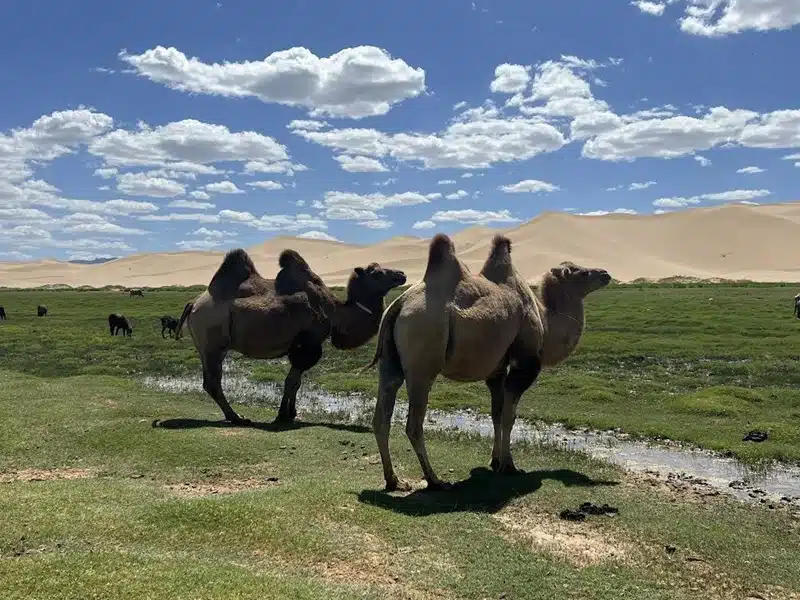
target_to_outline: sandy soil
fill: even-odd
[[[557,212],[547,212],[520,226],[502,230],[476,226],[452,234],[458,253],[471,269],[478,271],[486,257],[493,232],[504,231],[513,241],[514,264],[531,282],[562,260],[571,260],[579,264],[607,268],[616,279],[627,282],[641,278],[651,280],[679,277],[698,279],[743,279],[755,281],[800,281],[800,264],[793,260],[792,248],[800,237],[800,202],[757,206],[737,204],[698,208],[660,215],[629,215],[579,216]],[[152,287],[168,285],[207,285],[225,252],[186,252],[133,255],[98,265],[77,265],[52,260],[24,263],[0,263],[0,287],[37,287],[42,285]],[[398,236],[371,246],[283,237],[275,238],[248,249],[262,274],[271,278],[277,271],[277,255],[286,247],[296,248],[329,285],[344,285],[353,267],[374,262],[404,270],[412,283],[424,273],[428,242],[436,230],[430,230],[424,238]]]

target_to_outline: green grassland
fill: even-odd
[[[452,491],[386,495],[372,432],[366,427],[333,423],[321,415],[305,414],[298,425],[286,429],[213,426],[220,415],[215,403],[202,393],[166,394],[142,387],[138,376],[195,373],[200,366],[190,340],[161,339],[159,316],[179,315],[191,292],[154,291],[134,300],[120,292],[2,291],[0,299],[9,316],[0,329],[0,598],[221,598],[585,599],[790,598],[800,592],[800,520],[789,512],[645,484],[618,468],[576,453],[524,445],[515,447],[515,461],[526,473],[503,478],[488,472],[489,441],[456,434],[428,433],[429,453],[444,475],[459,483]],[[588,330],[579,350],[563,367],[546,372],[523,400],[522,415],[672,437],[731,451],[748,458],[800,458],[800,409],[797,326],[791,314],[791,290],[775,286],[637,287],[615,286],[591,296],[587,308]],[[331,390],[356,390],[374,394],[375,374],[351,375],[371,358],[372,345],[349,354],[327,348],[323,359],[308,379]],[[484,386],[438,383],[431,398],[434,407],[489,407]],[[557,513],[587,501],[619,507],[617,517],[591,516],[585,524],[560,521]],[[401,428],[393,428],[392,445],[398,471],[417,479],[420,469]],[[108,312],[123,312],[134,322],[133,338],[110,337],[106,320]],[[282,380],[287,365],[236,359],[260,379]],[[770,440],[750,446],[738,440],[750,428],[768,428]],[[256,421],[270,422],[276,410],[248,405],[239,410]],[[208,422],[206,427],[168,428],[153,424],[181,418]],[[35,317],[38,302],[49,307],[48,317]]]
[[[587,298],[587,330],[576,352],[562,366],[544,371],[535,387],[526,393],[520,405],[521,417],[599,428],[619,428],[635,436],[662,437],[729,452],[746,461],[769,459],[800,461],[800,321],[792,317],[793,288],[782,285],[670,285],[612,286]],[[178,316],[195,291],[158,291],[131,300],[124,292],[21,291],[0,293],[0,301],[11,317],[0,328],[0,358],[10,370],[49,377],[85,374],[129,376],[140,374],[174,374],[199,371],[199,361],[188,335],[178,342],[161,339],[159,318],[163,313]],[[323,359],[305,378],[331,392],[352,391],[375,395],[377,372],[356,373],[373,356],[374,341],[355,351],[339,352],[326,345]],[[439,378],[431,394],[431,407],[442,409],[472,407],[488,413],[488,394],[483,384],[454,384]],[[260,362],[234,358],[258,379],[282,382],[289,365],[284,361]],[[106,323],[107,313],[120,311],[132,319],[135,334],[129,341],[110,337]],[[767,429],[770,439],[758,445],[740,441],[749,429]],[[47,304],[51,314],[39,320],[35,315],[36,303]]]

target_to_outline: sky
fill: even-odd
[[[81,259],[146,252],[229,249],[254,245],[280,235],[370,244],[399,235],[426,237],[472,226],[515,227],[548,210],[598,217],[608,213],[650,214],[732,202],[767,203],[795,201],[800,173],[800,0],[540,0],[407,0],[403,2],[300,0],[289,2],[179,0],[129,3],[85,0],[65,3],[14,2],[3,7],[4,32],[0,44],[0,260]]]

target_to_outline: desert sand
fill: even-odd
[[[620,282],[677,278],[711,280],[800,281],[800,264],[793,261],[793,246],[800,238],[800,202],[756,206],[736,204],[691,209],[658,215],[625,215],[581,216],[560,212],[547,212],[520,226],[504,229],[471,227],[451,235],[459,255],[476,273],[486,258],[492,235],[501,231],[512,240],[514,264],[526,278],[534,282],[544,271],[564,260],[605,268]],[[81,265],[52,260],[22,263],[0,262],[0,286],[22,288],[57,285],[102,287],[106,286],[143,287],[207,285],[225,252],[181,252],[136,254],[97,265]],[[279,236],[248,249],[263,276],[273,277],[277,270],[277,256],[283,248],[292,247],[299,251],[329,285],[344,285],[354,266],[364,266],[374,261],[405,271],[411,283],[421,278],[425,267],[428,243],[436,230],[428,230],[424,238],[403,235],[369,246]]]

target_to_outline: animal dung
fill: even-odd
[[[760,431],[752,430],[744,436],[742,441],[762,442],[768,439],[768,433]]]
[[[618,514],[618,509],[607,504],[597,505],[590,502],[585,502],[577,509],[563,509],[559,515],[562,520],[568,520],[578,522],[582,522],[586,520],[587,516],[592,515],[600,515],[612,517]]]

